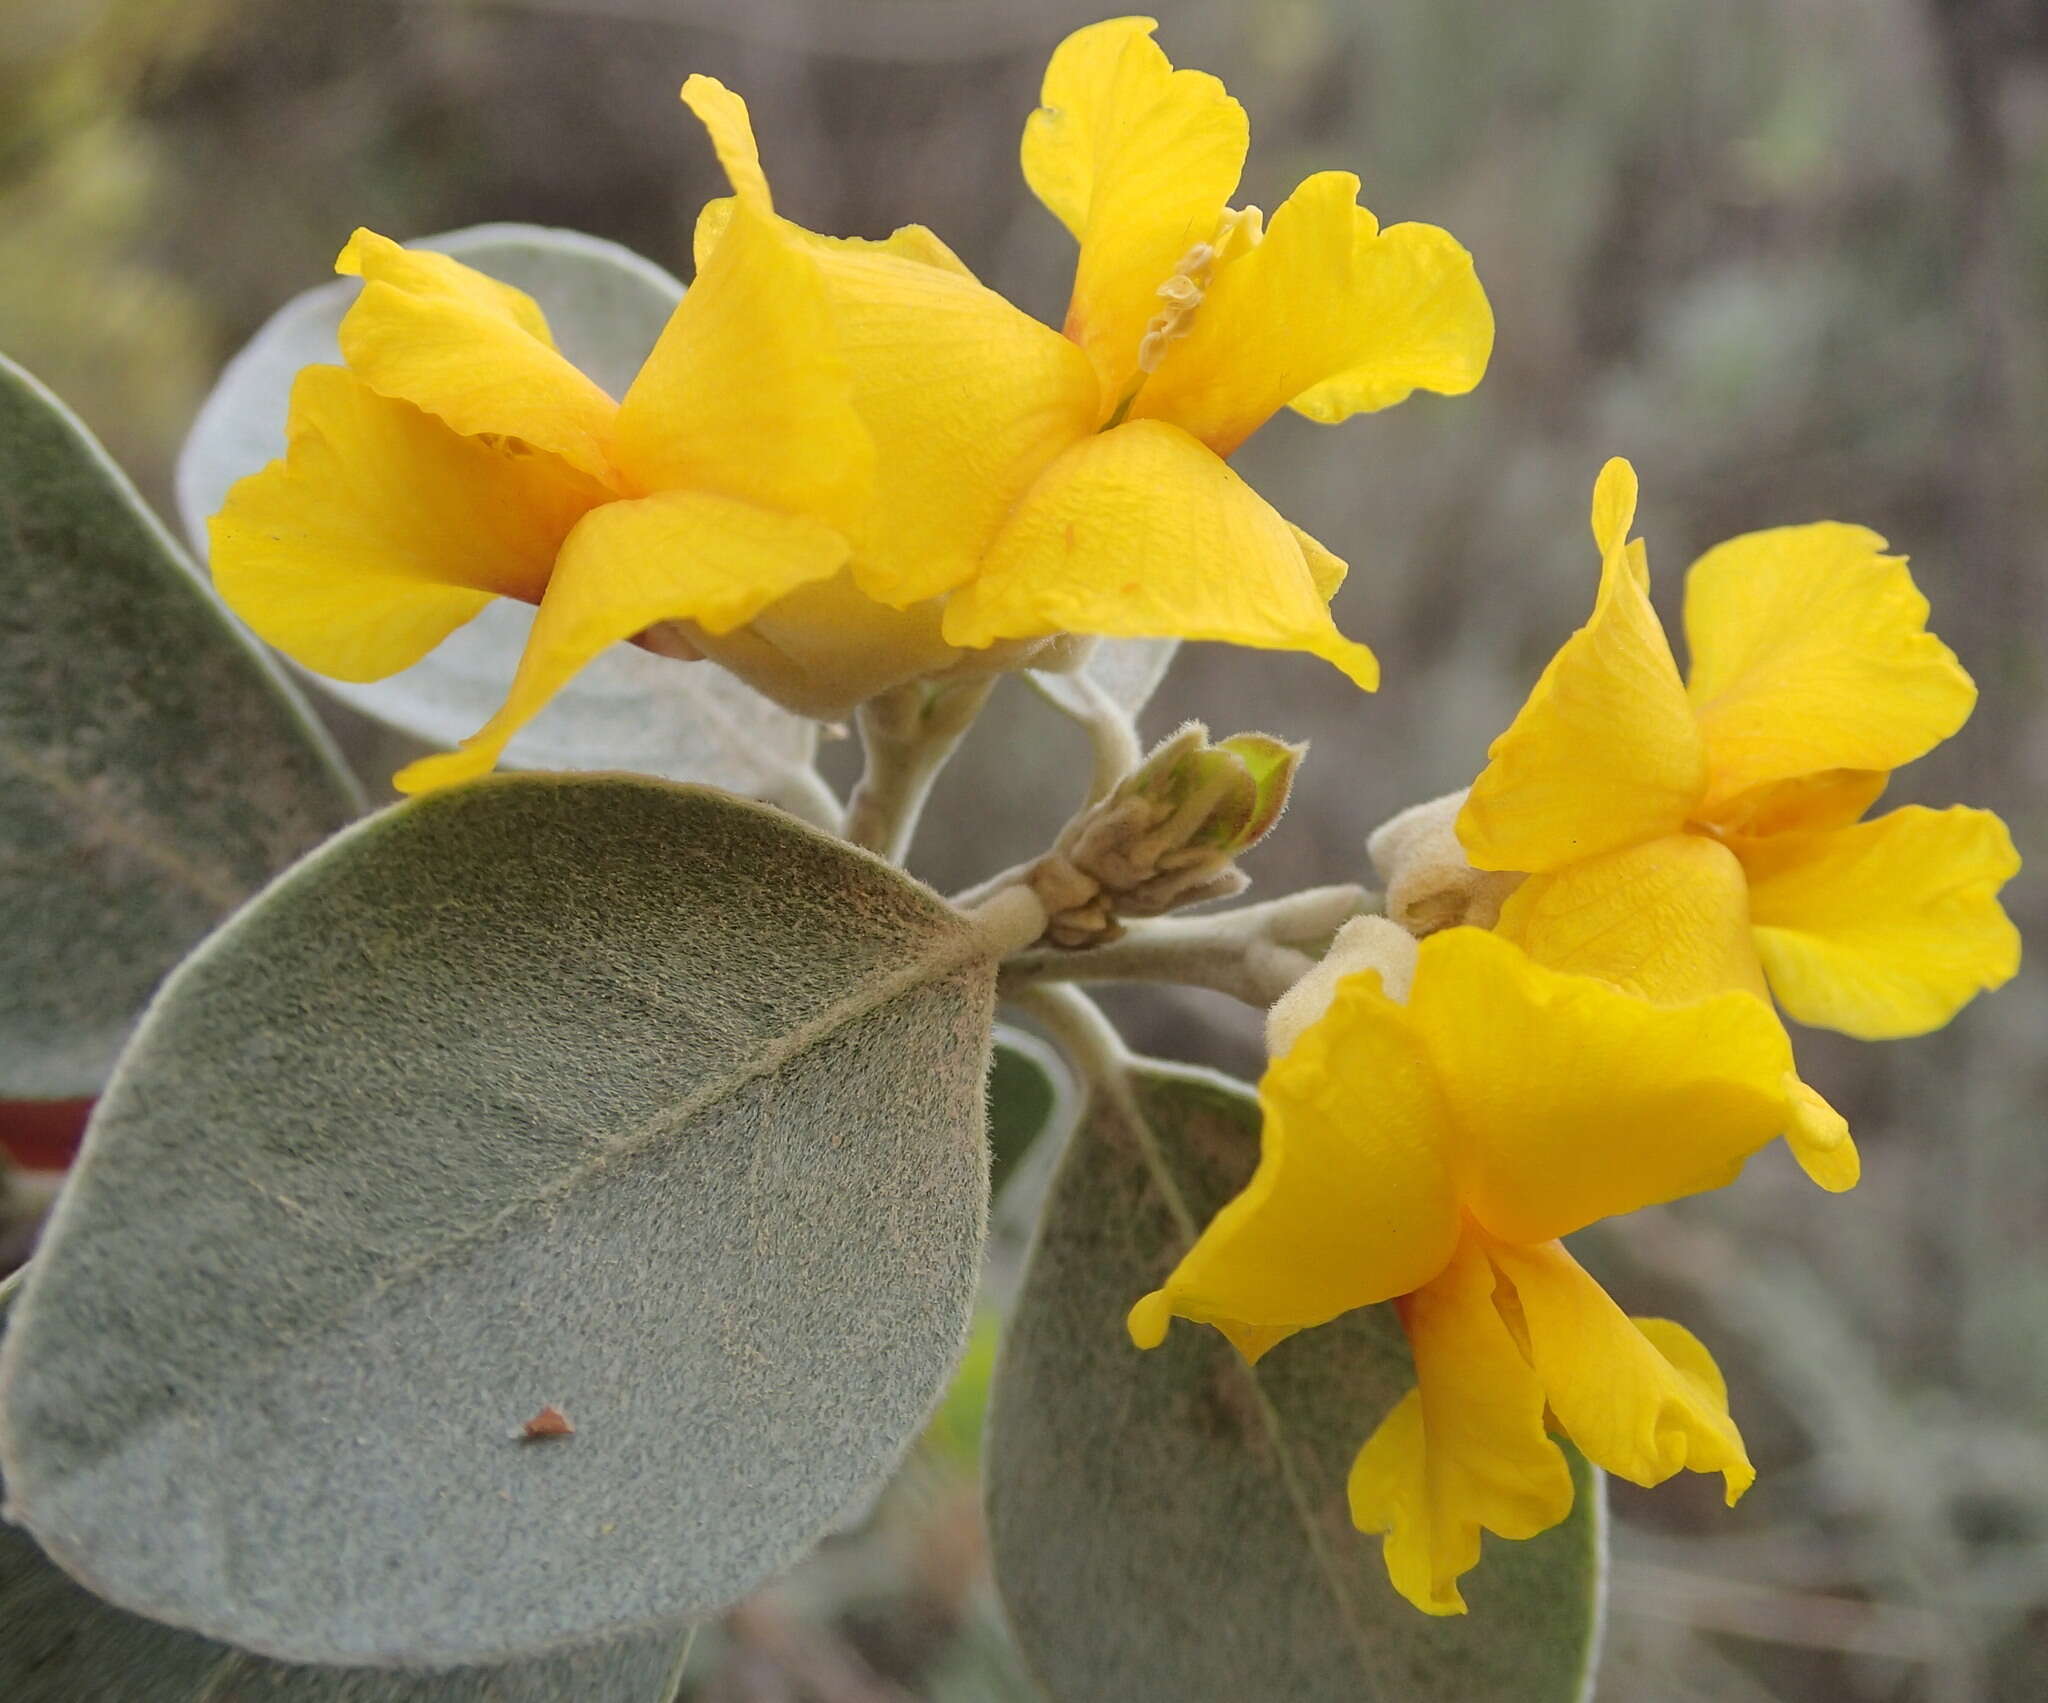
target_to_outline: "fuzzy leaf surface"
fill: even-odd
[[[1162,1281],[1199,1227],[1247,1181],[1258,1154],[1259,1104],[1245,1087],[1208,1073],[1144,1062],[1133,1071],[1127,1097],[1098,1089],[1061,1162],[996,1370],[986,1467],[996,1577],[1021,1649],[1058,1703],[1112,1703],[1138,1696],[1216,1703],[1267,1697],[1301,1703],[1572,1703],[1589,1695],[1603,1573],[1600,1478],[1575,1459],[1578,1503],[1567,1523],[1525,1544],[1489,1540],[1482,1566],[1465,1581],[1472,1613],[1456,1621],[1426,1618],[1392,1591],[1376,1538],[1352,1529],[1345,1476],[1364,1438],[1413,1382],[1404,1342],[1390,1307],[1366,1309],[1281,1343],[1252,1369],[1214,1331],[1178,1322],[1158,1350],[1134,1350],[1123,1327],[1130,1303]]]
[[[506,750],[505,767],[533,769],[621,769],[713,784],[770,799],[815,818],[822,795],[811,772],[817,725],[784,711],[713,664],[681,664],[629,646],[616,646],[594,660]],[[422,239],[413,246],[440,250],[528,293],[541,305],[562,352],[612,395],[622,396],[682,294],[682,285],[661,268],[619,245],[570,231],[518,224],[489,224]],[[282,307],[230,362],[197,417],[176,469],[182,524],[203,559],[208,523],[234,483],[284,453],[287,402],[293,378],[307,364],[340,362],[337,327],[360,286],[352,279],[312,287]],[[413,667],[381,681],[355,684],[308,676],[351,707],[430,744],[447,746],[476,731],[501,705],[535,613],[529,606],[499,599]]]
[[[0,1451],[16,1517],[74,1577],[125,1608],[287,1661],[424,1667],[502,1661],[712,1614],[791,1561],[892,1467],[945,1383],[967,1330],[986,1217],[984,1115],[994,971],[985,940],[925,888],[843,843],[711,790],[624,777],[504,776],[392,807],[300,863],[181,967],[153,1004],[103,1098],[0,1350]],[[524,1441],[521,1427],[552,1405],[575,1434]]]
[[[80,1587],[45,1557],[21,1528],[0,1522],[0,1693],[12,1703],[87,1703],[98,1698],[130,1703],[555,1703],[586,1698],[608,1703],[671,1703],[670,1682],[688,1641],[687,1630],[642,1633],[507,1666],[409,1674],[385,1669],[293,1668],[116,1609]]]
[[[1072,1118],[1074,1097],[1065,1067],[1055,1051],[1035,1034],[1007,1025],[997,1026],[989,1082],[992,1189],[996,1191],[1043,1136],[1060,1134]]]
[[[0,880],[0,1097],[55,1099],[95,1093],[148,992],[195,941],[281,867],[361,812],[361,795],[295,690],[195,578],[181,551],[80,422],[28,374],[0,359]]]

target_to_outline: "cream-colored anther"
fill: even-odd
[[[1266,1025],[1268,1055],[1279,1058],[1327,1011],[1344,979],[1361,971],[1377,970],[1387,996],[1405,1003],[1417,962],[1418,944],[1414,935],[1384,916],[1362,916],[1351,919],[1338,932],[1327,954],[1269,1009]]]
[[[1144,374],[1155,372],[1172,342],[1188,334],[1194,314],[1203,300],[1217,265],[1256,245],[1263,235],[1263,214],[1257,207],[1224,210],[1212,240],[1195,244],[1180,259],[1173,273],[1155,292],[1167,305],[1149,321],[1140,343],[1137,367]]]
[[[1367,852],[1386,890],[1386,914],[1418,938],[1458,925],[1491,928],[1498,921],[1502,905],[1524,878],[1520,873],[1474,870],[1456,836],[1455,820],[1468,794],[1463,790],[1404,810],[1374,831],[1367,841]]]
[[[1179,261],[1174,272],[1155,292],[1167,305],[1149,322],[1140,343],[1138,362],[1140,371],[1148,374],[1156,370],[1170,342],[1186,334],[1191,318],[1203,299],[1218,252],[1214,244],[1198,242]]]

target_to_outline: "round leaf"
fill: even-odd
[[[28,375],[0,359],[0,797],[0,1097],[59,1098],[95,1093],[150,989],[200,936],[277,870],[361,811],[360,794],[297,694],[195,579],[181,552],[78,420]]]
[[[0,1691],[13,1703],[87,1703],[99,1699],[163,1703],[564,1703],[564,1699],[589,1699],[604,1703],[672,1703],[673,1679],[688,1641],[688,1630],[643,1633],[508,1666],[420,1674],[378,1670],[294,1667],[277,1664],[115,1609],[81,1588],[47,1559],[26,1532],[0,1523]]]
[[[997,1027],[989,1083],[992,1190],[997,1191],[1044,1134],[1057,1133],[1071,1123],[1074,1097],[1066,1068],[1054,1049],[1029,1032],[1003,1024]]]
[[[1493,1543],[1465,1586],[1472,1612],[1460,1620],[1429,1619],[1398,1597],[1387,1582],[1378,1539],[1356,1533],[1348,1517],[1344,1480],[1364,1436],[1413,1381],[1392,1309],[1367,1309],[1288,1340],[1248,1368],[1217,1332],[1180,1324],[1150,1353],[1132,1348],[1122,1322],[1131,1303],[1165,1278],[1198,1226],[1245,1184],[1256,1161],[1260,1110],[1246,1088],[1206,1073],[1143,1063],[1132,1072],[1128,1096],[1099,1088],[1063,1159],[997,1367],[986,1468],[996,1575],[1020,1646],[1060,1703],[1119,1703],[1136,1696],[1219,1703],[1271,1697],[1302,1703],[1561,1703],[1586,1696],[1596,1647],[1602,1560],[1599,1476],[1577,1461],[1578,1505],[1567,1523],[1528,1543]]]
[[[501,777],[384,811],[298,866],[223,929],[166,983],[104,1095],[0,1352],[0,1451],[18,1517],[66,1570],[123,1607],[287,1660],[429,1665],[506,1660],[601,1634],[705,1617],[788,1563],[893,1465],[945,1382],[967,1328],[985,1221],[984,1094],[995,970],[984,938],[932,894],[863,852],[720,793],[631,778]],[[552,1406],[574,1433],[529,1440],[521,1428]]]
[[[812,721],[790,715],[714,665],[685,665],[629,646],[614,646],[586,668],[506,750],[506,767],[549,769],[623,769],[709,783],[768,798],[817,820],[832,804],[811,769],[818,731]],[[662,269],[617,244],[567,231],[515,224],[489,224],[423,239],[416,246],[441,250],[529,293],[539,302],[564,354],[615,396],[623,394],[680,298],[683,286]],[[293,379],[304,365],[340,362],[337,328],[359,285],[337,279],[308,290],[281,308],[230,362],[196,419],[177,468],[177,496],[185,530],[203,557],[208,523],[235,482],[284,453],[287,403]],[[316,677],[321,688],[367,715],[432,744],[449,746],[477,730],[501,705],[533,619],[531,606],[498,599],[414,666],[382,681],[352,684]]]

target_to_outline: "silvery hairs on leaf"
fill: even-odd
[[[1565,1524],[1527,1543],[1488,1542],[1483,1563],[1465,1582],[1472,1612],[1455,1620],[1426,1617],[1397,1595],[1386,1578],[1379,1539],[1351,1528],[1345,1484],[1356,1449],[1414,1381],[1404,1341],[1391,1307],[1364,1309],[1285,1341],[1249,1368],[1216,1331],[1177,1321],[1161,1348],[1138,1352],[1123,1327],[1129,1305],[1163,1280],[1200,1226],[1244,1185],[1258,1157],[1259,1104],[1248,1088],[1210,1073],[1138,1060],[1126,1079],[1099,1085],[1059,1167],[995,1372],[985,1468],[996,1579],[1020,1648],[1057,1703],[1122,1703],[1139,1696],[1188,1703],[1580,1703],[1590,1695],[1604,1567],[1601,1477],[1574,1456],[1577,1504]]]
[[[535,769],[620,769],[712,784],[768,799],[815,820],[821,792],[809,774],[817,738],[816,723],[791,715],[714,665],[678,663],[623,644],[600,654],[506,750],[505,767]],[[422,239],[414,245],[447,253],[532,295],[546,314],[563,353],[615,397],[623,394],[681,296],[683,286],[666,271],[619,245],[569,231],[515,224],[489,224]],[[293,378],[306,364],[339,362],[338,326],[360,285],[338,278],[293,297],[230,361],[196,419],[179,458],[175,486],[183,524],[202,560],[207,550],[207,524],[235,482],[284,453],[287,404]],[[432,744],[447,746],[476,731],[502,703],[535,612],[525,604],[499,598],[417,664],[382,681],[351,684],[308,675],[322,689],[367,715]]]
[[[206,931],[286,863],[361,813],[362,797],[311,712],[274,663],[228,615],[86,428],[31,377],[0,358],[0,964],[0,1097],[56,1098],[97,1092],[132,1021],[158,980]]]
[[[673,1703],[673,1679],[688,1643],[688,1629],[642,1633],[507,1666],[422,1673],[284,1665],[118,1610],[84,1590],[47,1559],[26,1532],[0,1522],[0,1693],[13,1703],[386,1703]]]
[[[243,910],[166,982],[111,1081],[0,1347],[0,1453],[17,1517],[65,1570],[122,1607],[287,1661],[424,1667],[502,1661],[717,1612],[796,1557],[892,1467],[929,1412],[965,1340],[987,1214],[984,1115],[995,971],[989,940],[924,887],[842,842],[717,791],[625,777],[501,776],[392,807],[328,844]],[[521,1427],[547,1405],[570,1416],[575,1434],[526,1442]]]

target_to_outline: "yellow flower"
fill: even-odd
[[[1443,231],[1418,224],[1379,229],[1344,172],[1310,177],[1261,230],[1257,211],[1228,209],[1249,140],[1244,112],[1209,75],[1173,69],[1151,38],[1152,21],[1133,17],[1081,29],[1056,49],[1022,147],[1030,185],[1081,241],[1067,338],[1055,337],[981,289],[930,232],[901,233],[879,246],[815,237],[864,417],[878,442],[879,498],[851,572],[863,593],[893,608],[944,597],[943,638],[959,648],[1072,633],[1220,641],[1321,655],[1369,690],[1379,674],[1371,652],[1339,635],[1326,609],[1346,565],[1276,513],[1223,460],[1283,405],[1325,422],[1392,405],[1419,388],[1462,394],[1479,381],[1491,349],[1493,320],[1468,254]],[[742,104],[720,85],[694,77],[683,94],[711,130],[741,203],[767,209],[769,193]],[[707,207],[698,241],[715,243],[733,201]]]
[[[2004,824],[1989,811],[1910,806],[1865,819],[1892,771],[1960,728],[1976,700],[1973,682],[1925,624],[1927,603],[1875,533],[1825,522],[1742,535],[1711,550],[1688,571],[1684,617],[1693,669],[1683,682],[1649,597],[1644,547],[1628,538],[1638,492],[1633,469],[1617,458],[1604,467],[1594,493],[1593,530],[1604,564],[1593,616],[1555,656],[1510,728],[1494,744],[1458,820],[1458,834],[1474,867],[1529,873],[1502,909],[1498,930],[1547,965],[1601,977],[1655,1000],[1687,1000],[1726,987],[1772,994],[1793,1019],[1870,1039],[1918,1034],[1942,1025],[1972,996],[2013,976],[2020,944],[1995,895],[2020,865]],[[1826,1187],[1855,1181],[1855,1149],[1821,1098],[1802,1088],[1809,1116],[1789,1134],[1802,1164]]]
[[[446,784],[490,769],[503,745],[596,653],[665,621],[688,620],[706,634],[729,635],[804,589],[827,590],[851,554],[847,536],[873,501],[873,442],[855,410],[814,265],[773,220],[737,218],[622,401],[615,402],[555,350],[544,316],[529,298],[452,260],[358,231],[336,264],[365,281],[340,330],[346,367],[310,366],[293,388],[286,457],[238,484],[211,528],[214,577],[224,597],[262,636],[314,670],[349,680],[376,679],[410,665],[497,595],[540,606],[504,709],[458,751],[412,764],[397,779],[405,791]]]
[[[1083,237],[1073,342],[988,291],[929,230],[910,226],[879,242],[818,236],[777,217],[743,102],[710,78],[692,77],[683,96],[706,125],[736,190],[699,220],[697,279],[624,399],[616,402],[562,357],[532,300],[453,261],[358,232],[337,265],[365,282],[342,327],[343,367],[308,368],[293,392],[286,457],[235,488],[212,530],[216,583],[255,630],[315,671],[367,681],[409,666],[496,595],[540,605],[503,711],[457,752],[411,765],[397,783],[414,791],[486,771],[513,734],[601,648],[628,638],[669,654],[712,657],[793,710],[828,717],[907,679],[1019,666],[1062,633],[1211,639],[1320,654],[1370,688],[1378,666],[1327,614],[1345,565],[1263,503],[1220,459],[1284,402],[1324,420],[1397,401],[1415,387],[1469,390],[1490,348],[1491,318],[1463,250],[1429,226],[1378,230],[1341,173],[1310,179],[1258,240],[1257,217],[1225,210],[1246,141],[1243,114],[1210,79],[1168,67],[1140,19],[1082,30],[1056,53],[1024,150],[1031,178]]]
[[[1352,1514],[1361,1530],[1386,1532],[1386,1560],[1395,1588],[1428,1613],[1463,1612],[1457,1580],[1478,1561],[1481,1529],[1523,1539],[1558,1523],[1572,1506],[1570,1473],[1544,1417],[1607,1471],[1648,1486],[1686,1468],[1723,1473],[1731,1503],[1754,1478],[1711,1357],[1685,1330],[1664,1320],[1630,1320],[1574,1262],[1558,1240],[1599,1219],[1723,1185],[1789,1121],[1790,1044],[1767,1004],[1744,992],[1721,993],[1686,1005],[1654,1005],[1597,980],[1544,969],[1495,933],[1459,926],[1420,943],[1406,1003],[1389,998],[1380,971],[1364,969],[1339,979],[1327,1008],[1272,1064],[1259,1087],[1264,1119],[1261,1160],[1248,1187],[1219,1213],[1161,1288],[1133,1307],[1129,1330],[1140,1348],[1159,1344],[1173,1315],[1216,1325],[1252,1359],[1293,1333],[1362,1306],[1396,1300],[1414,1355],[1418,1386],[1385,1418],[1358,1457],[1349,1483]]]

